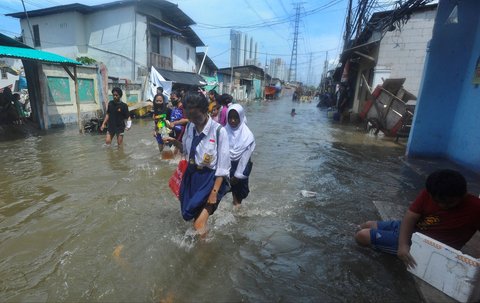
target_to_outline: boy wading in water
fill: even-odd
[[[122,102],[121,98],[123,94],[122,90],[118,87],[114,87],[112,90],[113,101],[112,99],[108,104],[107,113],[103,122],[100,129],[102,132],[108,123],[107,133],[105,141],[107,145],[110,145],[112,140],[115,135],[117,136],[117,142],[118,146],[121,146],[123,142],[123,138],[125,129],[128,131],[131,127],[132,123],[129,112],[127,104]],[[128,122],[125,125],[125,120]]]
[[[460,250],[480,228],[480,199],[467,193],[467,184],[465,178],[457,171],[445,169],[437,171],[429,175],[426,181],[426,187],[409,207],[402,221],[369,221],[362,224],[362,229],[355,234],[355,239],[361,246],[369,246],[391,254],[395,254],[404,262],[407,267],[415,267],[416,263],[410,253],[411,239],[413,232],[419,232],[456,249]]]

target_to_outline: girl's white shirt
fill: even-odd
[[[195,154],[195,164],[201,167],[207,167],[215,171],[215,176],[229,176],[231,164],[230,159],[230,151],[228,137],[226,129],[209,117],[208,120],[202,132],[205,136],[196,147]],[[184,149],[184,154],[188,161],[194,133],[199,136],[193,123],[188,123],[183,137],[182,142]],[[217,138],[217,131],[218,127],[221,127],[219,131],[219,138]]]
[[[230,152],[230,157],[231,161],[240,161],[234,174],[235,178],[243,179],[248,178],[243,173],[248,163],[255,148],[255,139],[253,134],[250,130],[246,124],[246,119],[243,107],[239,104],[232,104],[228,109],[227,114],[227,118],[230,111],[234,110],[238,113],[240,120],[239,124],[236,128],[232,128],[228,123],[225,127],[228,135],[229,140]]]

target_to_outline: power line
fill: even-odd
[[[233,28],[237,29],[242,28],[253,28],[271,26],[291,22],[292,16],[289,15],[284,17],[280,18],[265,19],[265,21],[260,23],[256,23],[245,25],[214,25],[205,23],[197,22],[197,25],[207,29],[222,28],[226,28],[228,29]],[[310,15],[315,14],[326,9],[334,6],[343,2],[343,0],[332,0],[327,3],[316,8],[306,11],[300,15],[303,17]]]
[[[263,17],[253,8],[248,0],[244,0],[244,1],[250,9],[252,11],[257,15],[260,20],[264,21]],[[267,26],[272,29],[272,31],[276,33],[280,38],[285,39],[287,39],[286,38],[276,31],[272,26],[268,25]]]
[[[279,2],[282,8],[286,15],[287,13],[288,15],[288,11],[287,11],[285,6],[284,5],[283,0],[280,0]]]

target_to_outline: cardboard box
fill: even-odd
[[[461,302],[476,302],[480,300],[480,259],[476,259],[457,250],[420,233],[414,233],[412,236],[412,243],[410,252],[418,265],[413,269],[407,269],[412,273],[449,296]]]

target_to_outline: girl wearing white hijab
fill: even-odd
[[[235,206],[239,206],[243,200],[248,196],[249,192],[248,179],[253,165],[250,159],[255,147],[255,141],[254,136],[246,124],[246,119],[243,107],[238,104],[233,104],[228,108],[227,117],[227,123],[225,127],[229,138],[231,167],[230,173],[231,185],[231,189],[233,197],[233,202]]]

